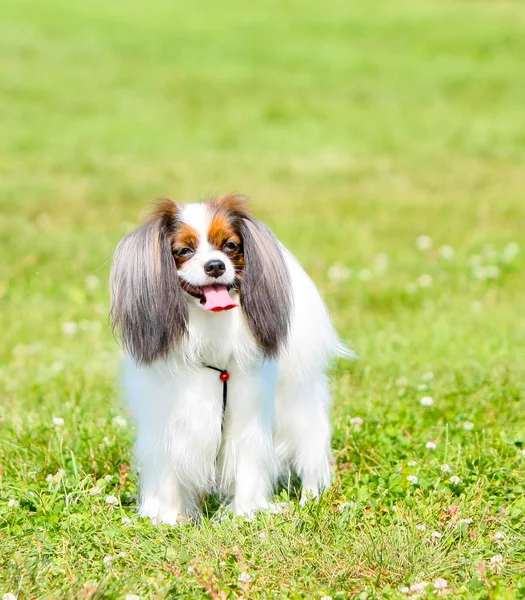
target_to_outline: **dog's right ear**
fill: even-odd
[[[167,199],[162,199],[157,205],[149,220],[141,227],[126,236],[119,244],[115,252],[110,277],[111,301],[111,322],[114,333],[119,333],[125,349],[138,364],[149,364],[158,359],[165,359],[188,332],[188,307],[183,297],[174,259],[172,255],[171,242],[177,223],[178,205]]]

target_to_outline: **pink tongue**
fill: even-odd
[[[206,301],[203,307],[204,310],[219,311],[229,310],[239,305],[231,299],[226,286],[222,285],[218,285],[216,286],[204,286],[202,289]]]

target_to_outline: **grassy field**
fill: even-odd
[[[38,598],[391,598],[414,597],[525,598],[525,279],[525,168],[525,4],[517,1],[276,2],[140,1],[1,0],[0,21],[0,591],[6,600]],[[341,335],[359,353],[360,361],[333,365],[334,486],[321,501],[300,508],[293,494],[280,493],[281,514],[261,514],[253,521],[220,517],[212,504],[199,526],[156,526],[136,516],[137,479],[130,462],[134,428],[118,394],[119,350],[108,328],[107,264],[118,240],[143,217],[152,198],[165,195],[184,201],[230,190],[249,194],[256,214],[269,223],[319,284]]]

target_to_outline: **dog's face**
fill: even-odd
[[[188,305],[195,305],[206,311],[242,310],[252,333],[265,357],[275,356],[286,339],[291,319],[291,283],[282,250],[277,240],[266,226],[248,214],[244,197],[229,195],[197,204],[179,205],[168,199],[161,200],[147,223],[124,238],[116,250],[111,275],[113,327],[119,330],[126,349],[138,362],[147,364],[166,357],[188,333],[189,314]]]

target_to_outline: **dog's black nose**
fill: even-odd
[[[226,267],[223,261],[217,259],[213,259],[207,262],[206,262],[204,266],[204,270],[206,274],[212,277],[217,278],[224,274]]]

